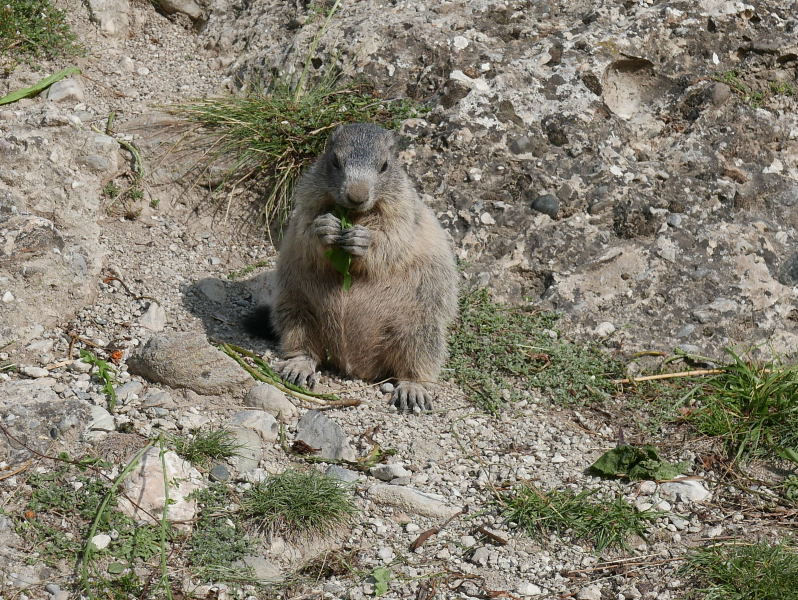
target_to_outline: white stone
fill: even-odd
[[[111,540],[111,536],[106,534],[98,534],[91,538],[91,542],[94,547],[98,550],[102,550],[106,548],[110,544]]]
[[[78,80],[70,77],[54,83],[48,88],[46,96],[48,100],[58,103],[65,102],[73,102],[75,103],[84,101],[84,92],[82,86]]]
[[[605,321],[601,323],[597,326],[595,331],[597,336],[602,337],[606,337],[614,333],[616,329],[613,323]]]
[[[257,410],[245,410],[234,414],[230,420],[230,424],[235,427],[239,427],[255,431],[264,442],[271,442],[276,441],[279,433],[279,427],[274,417],[265,411]]]
[[[370,470],[370,474],[375,477],[384,481],[390,481],[399,477],[408,477],[412,474],[399,463],[391,463],[389,464],[382,464],[374,466]]]
[[[449,518],[461,509],[447,504],[444,497],[439,495],[421,491],[410,487],[385,484],[378,484],[368,488],[368,494],[375,503],[390,505],[410,513],[433,518]]]
[[[299,410],[294,403],[287,398],[285,394],[275,387],[266,383],[259,383],[250,390],[244,399],[244,405],[265,411],[273,416],[279,421],[283,423],[288,423],[294,420],[299,414]]]
[[[485,225],[493,225],[496,223],[495,220],[490,213],[485,212],[483,213],[482,213],[480,217],[480,221]]]
[[[91,411],[91,421],[90,421],[87,429],[90,431],[94,431],[111,432],[115,430],[115,426],[113,416],[104,408],[102,406],[92,405],[90,409]]]
[[[656,492],[657,486],[656,482],[652,481],[644,481],[639,484],[638,490],[641,495],[650,495]]]
[[[703,485],[700,481],[693,479],[685,479],[687,480],[665,482],[660,485],[660,493],[664,496],[670,498],[687,502],[695,502],[699,503],[704,502],[710,498],[712,494]]]
[[[544,593],[542,589],[537,585],[531,582],[527,582],[520,585],[515,590],[520,594],[524,596],[536,596],[540,595]]]
[[[7,303],[13,302],[15,299],[14,295],[9,291],[7,291],[3,294],[2,298],[2,302]]]
[[[162,331],[165,327],[167,319],[165,310],[157,302],[151,302],[146,310],[139,319],[139,324],[146,329],[156,332]]]
[[[455,50],[459,51],[465,49],[470,43],[468,39],[463,36],[455,36],[452,40],[452,45],[454,46]]]
[[[567,460],[565,457],[558,453],[554,455],[551,459],[551,463],[556,464],[560,464],[566,462]]]
[[[188,496],[195,491],[205,487],[202,476],[190,463],[182,459],[173,451],[165,451],[162,460],[159,447],[152,447],[144,453],[137,465],[123,483],[125,494],[119,501],[119,508],[134,519],[153,524],[158,523],[163,513],[165,501],[164,484],[167,481],[169,504],[166,517],[180,529],[188,530],[197,513],[197,504],[195,500],[189,500]],[[135,506],[127,498],[135,498]]]
[[[45,377],[49,375],[49,371],[45,368],[33,366],[24,366],[20,368],[20,372],[28,377],[36,379]]]
[[[580,590],[577,595],[577,600],[601,600],[602,596],[601,592],[601,588],[597,585],[590,585]]]

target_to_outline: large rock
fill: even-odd
[[[242,393],[254,385],[254,380],[234,360],[210,345],[202,334],[187,332],[155,335],[138,351],[129,358],[128,365],[129,371],[142,376],[154,382],[164,384],[174,388],[186,388],[203,395],[219,395],[227,393]]]
[[[49,454],[56,454],[62,450],[74,454],[74,443],[79,439],[90,420],[90,405],[73,399],[63,400],[52,390],[53,380],[48,378],[30,380],[13,380],[0,383],[0,417],[4,426],[14,439],[0,434],[0,460],[13,465],[18,464],[34,456],[31,450]]]
[[[130,5],[129,0],[87,0],[87,4],[90,10],[90,17],[92,21],[98,25],[101,33],[105,36],[112,39],[124,39],[128,36],[130,20]]]
[[[298,421],[296,440],[303,442],[312,448],[319,449],[317,456],[333,459],[341,459],[353,461],[356,455],[349,443],[346,435],[341,427],[320,411],[310,410]]]
[[[190,529],[190,523],[197,513],[197,502],[187,497],[193,492],[203,488],[205,484],[201,474],[187,462],[171,451],[164,452],[162,463],[159,447],[152,447],[143,454],[138,464],[122,484],[126,495],[120,498],[118,505],[121,510],[136,520],[154,524],[159,522],[163,513],[167,490],[169,502],[167,519],[182,529]]]

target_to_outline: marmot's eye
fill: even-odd
[[[334,153],[331,160],[331,162],[334,168],[339,169],[341,168],[341,165],[338,156]]]
[[[380,172],[384,172],[387,170],[388,166],[388,161],[384,162],[380,170]]]

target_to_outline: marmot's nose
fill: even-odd
[[[346,191],[346,198],[349,203],[353,205],[359,205],[365,203],[369,197],[369,187],[367,183],[358,182],[348,185]]]

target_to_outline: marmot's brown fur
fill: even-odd
[[[313,386],[317,364],[325,360],[346,375],[372,381],[391,376],[399,380],[391,400],[399,410],[430,410],[432,397],[423,383],[436,381],[445,358],[447,329],[456,312],[458,275],[448,238],[431,210],[423,204],[396,157],[394,134],[373,124],[352,124],[339,127],[331,136],[324,153],[301,177],[294,194],[295,205],[279,254],[272,317],[280,339],[280,350],[284,360],[280,375],[293,383]],[[324,252],[333,247],[341,248],[353,256],[351,264],[352,286],[347,291],[342,288],[342,275],[334,269]],[[354,226],[344,229],[333,212],[344,208]]]

